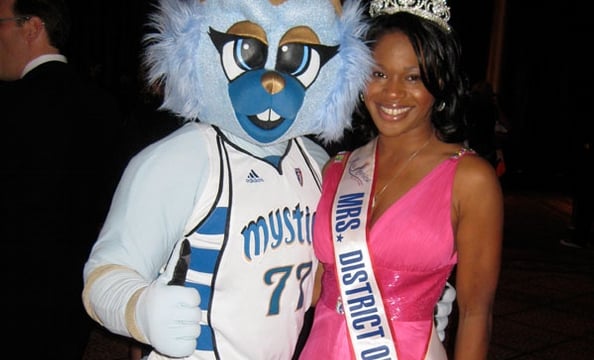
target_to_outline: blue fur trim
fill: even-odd
[[[184,46],[189,43],[198,44],[205,41],[203,29],[205,19],[197,9],[200,5],[198,1],[161,0],[156,7],[156,11],[149,16],[149,26],[153,30],[144,37],[145,46],[144,63],[147,69],[147,79],[150,83],[161,82],[165,85],[164,92],[164,102],[160,108],[170,110],[189,121],[197,118],[200,107],[197,83],[191,79],[199,78],[197,67],[192,64],[192,59],[199,55],[197,52],[198,46]]]
[[[340,22],[340,50],[339,55],[342,62],[339,72],[340,75],[321,108],[314,117],[323,120],[319,123],[321,127],[317,129],[316,133],[322,141],[326,143],[340,139],[345,129],[350,128],[352,115],[358,100],[359,93],[364,89],[373,64],[371,52],[362,40],[368,27],[367,23],[362,20],[362,15],[365,10],[360,1],[352,0],[346,0]]]

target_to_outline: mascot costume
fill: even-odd
[[[85,266],[83,300],[89,316],[111,332],[135,339],[152,347],[149,359],[185,358],[239,360],[292,359],[304,321],[304,315],[311,304],[316,266],[311,237],[316,206],[320,194],[321,168],[328,158],[324,149],[305,135],[314,135],[325,144],[339,139],[350,124],[351,115],[372,63],[369,51],[361,39],[366,28],[360,1],[318,0],[161,0],[149,21],[154,31],[147,35],[145,59],[149,81],[164,86],[163,106],[187,121],[170,135],[144,149],[130,161],[115,192],[108,216]]]

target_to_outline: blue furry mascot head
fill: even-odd
[[[162,108],[170,110],[188,120],[197,120],[214,125],[251,142],[264,145],[277,143],[303,135],[314,134],[326,142],[337,140],[350,123],[350,118],[359,90],[364,84],[370,62],[367,49],[360,40],[364,27],[360,16],[361,10],[357,1],[347,1],[342,8],[339,0],[161,0],[158,11],[150,18],[155,32],[146,37],[147,45],[146,60],[149,70],[149,82],[164,82],[165,92]]]

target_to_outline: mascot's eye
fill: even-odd
[[[222,33],[216,31],[211,28],[210,35],[213,42],[219,52],[223,68],[229,80],[233,80],[247,71],[262,68],[264,67],[267,55],[267,45],[262,43],[257,39]]]
[[[316,45],[296,43],[289,43],[281,46],[278,52],[276,69],[277,71],[289,74],[297,78],[306,88],[313,83],[323,65],[337,53],[338,47],[331,47],[320,45]]]
[[[250,70],[263,67],[266,61],[267,47],[258,40],[247,38],[239,38],[234,41],[234,50],[233,48],[235,62],[241,67],[246,70]]]

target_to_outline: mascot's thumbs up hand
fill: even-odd
[[[177,243],[163,273],[144,290],[138,300],[136,307],[136,324],[149,344],[157,351],[167,356],[176,357],[190,356],[195,349],[200,330],[201,311],[199,307],[200,297],[196,289],[184,287],[184,281],[189,266],[190,248],[189,241],[186,239]]]

